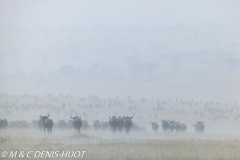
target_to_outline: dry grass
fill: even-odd
[[[4,151],[47,151],[74,151],[83,150],[87,151],[83,159],[107,159],[111,160],[116,159],[125,160],[129,159],[147,160],[149,159],[164,160],[235,160],[240,159],[240,131],[239,120],[235,120],[234,117],[240,114],[240,110],[238,110],[238,106],[232,105],[226,105],[214,103],[201,103],[189,105],[191,103],[170,102],[172,101],[160,102],[166,109],[157,111],[152,109],[153,106],[152,101],[143,104],[138,101],[133,103],[125,99],[120,99],[124,106],[120,109],[114,107],[108,108],[108,104],[102,108],[83,108],[77,105],[84,106],[92,102],[88,98],[83,102],[76,98],[62,98],[58,97],[56,102],[54,98],[44,97],[39,97],[36,101],[34,97],[12,96],[0,96],[0,104],[3,104],[0,108],[0,117],[6,118],[10,121],[21,120],[26,120],[29,122],[33,119],[38,119],[40,114],[51,113],[51,117],[55,123],[60,119],[69,119],[71,110],[74,109],[73,115],[77,111],[82,118],[90,121],[98,119],[106,122],[109,116],[114,115],[117,110],[118,115],[130,115],[135,114],[133,121],[140,125],[146,127],[146,132],[137,133],[131,131],[129,136],[124,134],[120,135],[114,135],[110,132],[95,132],[87,131],[80,134],[75,134],[73,128],[67,131],[60,131],[54,126],[52,135],[45,135],[37,130],[31,129],[27,130],[13,129],[0,130],[0,154]],[[188,128],[186,133],[164,133],[160,128],[159,133],[153,133],[149,122],[153,120],[161,123],[161,119],[175,119],[187,124]],[[232,112],[224,112],[224,116],[216,121],[211,120],[214,115],[204,110],[204,104],[207,104],[214,108],[219,108],[224,110],[234,108]],[[24,104],[49,104],[50,107],[39,109],[30,108],[29,110],[25,111],[21,109],[15,111],[15,107]],[[206,125],[205,134],[195,134],[193,125],[196,120],[204,120]],[[56,107],[58,110],[62,103],[66,103],[66,109],[58,113],[54,111]],[[203,116],[193,114],[196,110],[205,112]],[[137,106],[136,111],[129,111],[128,106],[133,106]],[[184,113],[176,113],[175,110],[184,110]],[[106,113],[101,111],[106,109]],[[86,111],[87,115],[82,114]],[[52,158],[43,158],[47,160]],[[225,116],[229,116],[226,120]],[[4,158],[7,159],[14,159],[12,158]]]
[[[123,137],[119,138],[116,136],[111,138],[97,137],[92,135],[82,134],[78,135],[71,132],[66,132],[65,136],[55,134],[49,136],[40,134],[36,131],[16,130],[1,130],[0,135],[0,151],[29,151],[31,150],[36,151],[40,150],[41,151],[72,151],[83,150],[87,151],[83,159],[119,159],[123,160],[128,159],[141,159],[145,160],[152,159],[175,160],[224,160],[229,159],[233,160],[240,159],[240,139],[192,139],[194,138],[186,139],[177,138],[157,139],[150,139],[146,138],[138,139],[133,137]],[[52,158],[43,158],[47,160]],[[7,159],[14,159],[12,158],[4,158]]]

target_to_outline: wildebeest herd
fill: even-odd
[[[184,123],[181,124],[179,121],[177,123],[174,119],[173,121],[171,120],[161,120],[162,122],[162,128],[164,132],[168,132],[167,131],[173,132],[175,130],[177,132],[186,132],[187,128],[186,124]],[[195,131],[198,132],[204,133],[203,132],[205,128],[204,122],[198,121],[197,120],[195,125],[192,125],[195,127]],[[150,122],[152,125],[152,130],[155,132],[157,132],[159,127],[157,122]]]
[[[123,128],[125,129],[126,134],[129,134],[131,128],[132,128],[133,124],[132,119],[134,117],[125,116],[121,117],[111,116],[113,117],[109,117],[109,120],[105,122],[101,122],[98,120],[93,121],[93,127],[95,131],[97,131],[101,129],[102,131],[106,131],[108,129],[112,131],[114,133],[121,133]],[[81,116],[77,116],[73,117],[71,116],[69,121],[67,122],[63,120],[59,120],[57,124],[58,128],[62,129],[66,128],[71,127],[75,128],[75,132],[80,133],[81,131],[81,127],[82,129],[86,129],[89,127],[88,123],[89,122],[85,120],[81,120]],[[182,123],[182,125],[179,121],[171,120],[161,120],[162,122],[162,128],[164,132],[173,132],[174,130],[177,132],[186,132],[187,128],[186,124]],[[49,115],[45,116],[40,115],[38,121],[34,120],[32,120],[33,125],[38,127],[39,129],[44,131],[45,134],[46,129],[48,133],[51,133],[54,125],[52,119],[49,118]],[[194,126],[196,132],[203,133],[205,128],[204,121],[196,121],[196,124],[192,125]],[[0,119],[0,129],[6,128],[8,127],[8,123],[6,119]],[[151,123],[153,132],[158,132],[159,127],[157,122],[149,122]],[[24,123],[26,127],[27,126],[27,122],[23,121],[19,121],[14,125],[21,124],[20,126],[25,126],[23,125]],[[16,122],[12,122],[10,123],[14,123]],[[12,126],[13,124],[9,125]],[[137,126],[136,123],[135,126]]]
[[[115,133],[120,133],[124,132],[128,134],[133,131],[143,131],[150,128],[154,132],[172,133],[173,132],[192,132],[193,128],[196,132],[203,133],[205,129],[204,121],[195,121],[200,119],[205,121],[210,126],[217,121],[224,120],[229,120],[231,115],[236,114],[232,117],[236,122],[239,116],[240,118],[239,108],[236,103],[232,106],[223,105],[218,103],[211,102],[196,102],[193,100],[170,99],[166,100],[154,99],[134,99],[130,96],[122,98],[117,97],[109,99],[102,99],[97,96],[91,96],[83,98],[76,97],[76,98],[70,95],[65,96],[61,95],[57,97],[49,96],[45,97],[31,96],[27,95],[23,96],[14,96],[0,95],[0,110],[2,113],[0,117],[0,129],[9,128],[37,128],[45,132],[50,133],[56,129],[75,129],[75,132],[87,131],[109,131]],[[26,120],[20,120],[10,121],[15,118],[14,114],[19,114],[19,118]],[[46,113],[46,115],[36,115],[37,112]],[[186,114],[193,114],[192,117],[187,118]],[[5,115],[9,115],[6,120],[1,118],[5,118]],[[109,113],[101,112],[106,109]],[[188,126],[185,122],[189,123]]]

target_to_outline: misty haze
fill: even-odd
[[[225,1],[217,0],[209,1],[205,0],[196,2],[184,0],[180,1],[125,1],[94,0],[88,1],[69,0],[37,1],[24,0],[20,1],[10,0],[6,1],[0,0],[0,155],[5,151],[10,152],[14,149],[19,151],[56,150],[72,151],[85,150],[86,152],[82,159],[239,159],[240,111],[240,20],[237,15],[240,15],[240,2],[235,0]],[[54,157],[45,157],[44,159],[54,159]],[[5,159],[11,159],[8,155]]]

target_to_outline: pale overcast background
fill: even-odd
[[[130,96],[138,98],[145,97],[152,98],[176,98],[220,101],[232,103],[240,101],[240,1],[236,0],[203,0],[199,1],[187,0],[158,0],[154,1],[126,0],[117,1],[107,0],[91,0],[87,1],[73,0],[64,1],[60,0],[20,0],[0,0],[0,92],[16,95],[25,93],[41,95],[46,95],[50,93],[54,95],[65,94],[71,94],[79,96],[97,95],[101,97]]]

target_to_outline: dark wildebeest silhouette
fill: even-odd
[[[99,120],[95,121],[93,121],[93,126],[95,131],[98,131],[99,130],[101,125],[100,124]]]
[[[118,122],[118,128],[117,126],[118,130],[118,133],[121,133],[123,125],[123,118],[122,118],[119,116],[117,120]]]
[[[157,122],[150,122],[152,126],[152,130],[155,132],[159,132],[158,131],[159,126],[158,126]]]
[[[132,116],[130,117],[127,116],[126,118],[124,115],[123,120],[123,127],[125,128],[126,132],[126,134],[129,134],[131,126],[132,126],[132,119],[133,117]]]
[[[114,115],[111,119],[109,116],[109,124],[113,133],[116,133],[116,130],[118,126],[118,121],[116,117]]]
[[[181,130],[180,128],[181,132],[186,132],[187,128],[186,124],[181,124]]]
[[[162,125],[163,131],[166,131],[164,132],[168,131],[169,127],[169,121],[167,120],[161,120],[162,121]]]
[[[49,130],[48,131],[48,133],[52,133],[53,123],[53,122],[50,118],[49,120],[49,116],[47,113],[47,116],[41,116],[40,114],[40,119],[42,119],[44,131],[45,134],[45,129]]]
[[[172,121],[173,120],[169,121],[169,128],[170,132],[173,132],[175,128],[175,121],[176,120]]]
[[[5,119],[1,120],[3,119],[0,119],[0,129],[7,128],[8,124],[8,121]]]
[[[79,116],[72,117],[72,116],[69,118],[73,119],[73,126],[75,129],[75,133],[77,129],[77,132],[80,133],[80,129],[82,125],[81,117],[80,116],[78,117]]]
[[[174,127],[175,131],[178,132],[180,131],[181,127],[179,120],[178,122],[175,122]]]
[[[203,133],[205,128],[204,121],[200,122],[202,121],[196,121],[196,124],[192,126],[196,127],[195,128],[195,131],[201,133]]]

